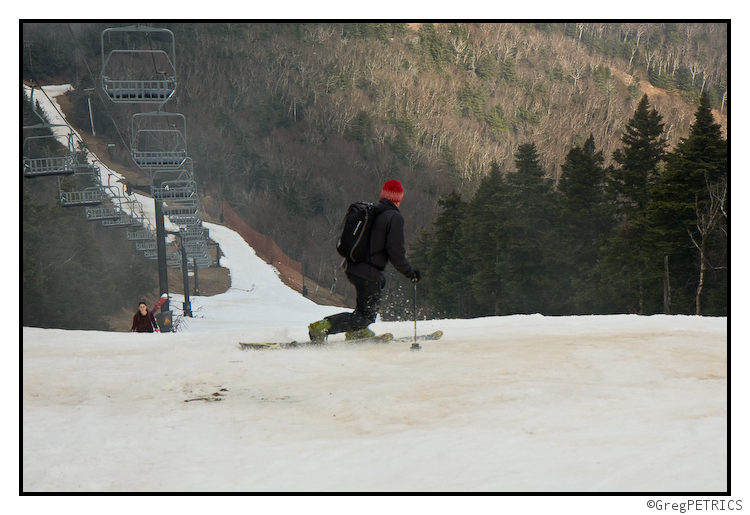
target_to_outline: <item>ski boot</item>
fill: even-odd
[[[327,338],[328,332],[331,328],[331,324],[329,320],[324,319],[319,321],[311,323],[308,327],[309,329],[309,333],[310,341],[315,344],[323,344]]]
[[[375,333],[367,327],[356,331],[345,332],[345,340],[349,341],[358,340],[363,340],[372,338],[376,336],[376,333]]]

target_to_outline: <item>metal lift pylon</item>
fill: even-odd
[[[181,268],[187,285],[187,258],[193,258],[194,265],[211,266],[212,260],[208,251],[207,233],[202,226],[200,203],[193,175],[193,164],[187,153],[185,117],[181,114],[168,112],[162,108],[174,95],[177,84],[175,62],[175,43],[173,33],[167,29],[136,25],[105,29],[101,34],[101,53],[102,57],[101,88],[112,102],[133,104],[156,105],[156,111],[132,114],[130,132],[131,155],[136,165],[148,175],[155,206],[156,224],[156,253],[161,293],[168,293],[167,266]],[[166,255],[164,216],[168,216],[172,224],[179,226],[181,256]],[[128,238],[136,240],[148,258],[154,253],[152,242],[143,231],[128,232]],[[186,289],[185,316],[191,316],[188,293]],[[168,301],[161,308],[163,314],[170,309]]]
[[[157,104],[159,110],[173,95],[176,89],[175,48],[173,33],[167,29],[157,28],[139,25],[132,25],[123,27],[105,29],[101,34],[101,53],[102,57],[101,80],[101,88],[110,100],[117,103]],[[157,257],[160,294],[169,293],[168,282],[165,231],[161,200],[155,198]],[[164,328],[171,332],[171,312],[168,299],[161,307],[160,325],[169,325]]]

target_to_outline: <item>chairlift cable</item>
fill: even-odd
[[[126,142],[112,114],[108,108],[107,104],[102,97],[101,89],[97,87],[93,87],[100,101],[112,123],[122,143],[124,148],[130,151],[129,143]],[[92,71],[81,48],[79,43],[72,30],[70,23],[66,23],[67,26],[77,49],[81,55],[81,57],[86,67],[93,84],[97,85],[97,80]]]

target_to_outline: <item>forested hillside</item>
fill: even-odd
[[[728,28],[726,23],[564,23],[524,24],[264,23],[158,24],[176,34],[178,92],[168,108],[186,115],[189,150],[207,210],[225,199],[254,229],[269,235],[321,285],[334,284],[338,259],[333,249],[341,217],[349,201],[376,198],[385,179],[400,179],[407,192],[402,206],[413,260],[424,269],[425,313],[457,316],[518,312],[697,312],[726,313],[728,210],[726,151],[728,100]],[[73,84],[75,116],[81,128],[88,127],[86,101],[91,97],[95,127],[118,145],[116,156],[124,163],[129,159],[127,134],[132,109],[116,108],[97,91],[101,31],[110,25],[94,24],[24,24],[23,79]],[[397,296],[399,279],[391,276],[390,297],[394,306],[409,304]],[[653,152],[638,156],[642,137]]]

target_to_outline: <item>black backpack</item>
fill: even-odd
[[[356,262],[368,261],[372,255],[369,249],[370,231],[375,215],[375,205],[364,201],[361,201],[350,204],[343,221],[341,234],[336,246],[338,253],[349,261]]]

